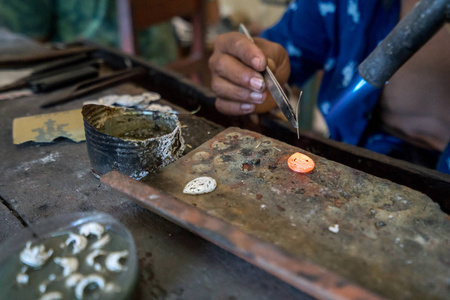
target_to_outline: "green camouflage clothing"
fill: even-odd
[[[4,0],[0,0],[0,26],[7,28],[12,31],[25,34],[35,39],[44,40],[48,38],[49,34],[52,30],[53,0],[32,0],[26,1]]]
[[[0,0],[0,26],[5,27],[14,32],[22,33],[36,39],[57,42],[70,42],[80,38],[92,40],[100,44],[117,47],[119,43],[119,39],[116,14],[116,2],[112,0],[32,0],[25,1],[15,0]],[[162,65],[169,63],[175,60],[177,56],[177,44],[173,26],[169,22],[156,25],[142,31],[139,35],[140,52],[142,56],[157,64]]]

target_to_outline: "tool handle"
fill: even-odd
[[[34,68],[31,74],[31,78],[59,69],[79,63],[87,60],[90,58],[86,55],[82,54],[81,55],[77,55],[72,57],[60,59],[53,61],[41,64]]]
[[[84,80],[98,76],[98,69],[90,66],[86,66],[67,72],[60,73],[37,80],[29,82],[29,85],[33,92],[46,92],[72,84]]]
[[[119,71],[110,75],[102,77],[96,78],[93,80],[88,80],[77,85],[72,88],[71,89],[69,94],[64,93],[64,96],[53,99],[42,105],[41,104],[41,108],[47,108],[66,103],[71,101],[79,97],[86,95],[90,93],[95,92],[122,82],[138,78],[143,76],[147,73],[145,69],[141,67],[131,69],[127,69],[123,71]]]
[[[450,10],[450,0],[421,0],[408,15],[403,18],[387,36],[358,67],[359,73],[369,84],[376,88],[382,88],[399,68],[413,55],[449,20]]]
[[[11,90],[17,89],[24,88],[28,86],[34,82],[58,74],[62,73],[73,72],[82,67],[86,66],[90,66],[98,68],[103,62],[103,59],[98,59],[84,60],[89,58],[86,56],[78,56],[73,59],[69,60],[65,59],[59,60],[58,63],[54,62],[43,64],[37,68],[28,76],[20,79],[10,84],[0,87],[0,92],[5,92]],[[36,92],[37,90],[33,90]]]
[[[94,47],[83,46],[79,47],[70,48],[62,50],[58,50],[36,54],[24,55],[2,55],[0,58],[0,67],[15,67],[13,66],[23,67],[27,64],[33,64],[39,62],[62,57],[67,57],[71,55],[83,53],[89,53],[98,50]]]

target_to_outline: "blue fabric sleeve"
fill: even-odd
[[[318,1],[314,0],[296,0],[290,4],[287,10],[277,24],[262,33],[261,37],[280,44],[287,50],[290,58],[291,66],[291,73],[290,82],[300,85],[304,83],[314,72],[323,67],[329,47],[329,41],[327,37],[325,25],[318,9]]]

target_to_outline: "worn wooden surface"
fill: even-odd
[[[7,237],[11,236],[11,233],[17,232],[19,230],[23,228],[23,226],[20,221],[5,204],[9,205],[8,204],[4,199],[1,199],[0,208],[0,218],[2,225],[0,232],[0,241],[4,241]]]
[[[19,146],[12,145],[12,120],[18,117],[81,108],[82,99],[44,111],[38,105],[45,102],[45,97],[39,97],[0,102],[0,169],[3,173],[0,177],[0,198],[3,204],[0,208],[0,242],[13,235],[15,231],[25,225],[32,226],[37,221],[50,216],[78,211],[102,211],[110,214],[130,229],[136,241],[138,251],[140,270],[137,292],[137,299],[304,299],[309,297],[300,291],[174,224],[131,203],[129,199],[101,183],[91,175],[85,143],[74,143],[68,140],[58,140],[50,144],[27,143]],[[203,119],[184,116],[179,118],[188,125],[184,133],[186,142],[194,148],[220,132],[222,128]],[[168,87],[179,79],[159,75],[148,81],[166,98],[177,103],[185,101],[179,97],[182,90],[191,97],[195,94],[192,89],[181,88],[169,89]],[[112,93],[141,93],[142,89],[127,84],[84,98],[89,99]]]
[[[38,106],[45,101],[45,97],[35,97],[0,102],[0,171],[0,196],[7,205],[0,206],[0,243],[12,235],[22,226],[21,222],[32,227],[35,222],[44,218],[61,214],[83,211],[102,211],[110,214],[125,225],[133,234],[138,249],[139,263],[139,279],[136,299],[308,299],[302,292],[216,246],[164,219],[137,206],[122,195],[103,184],[91,174],[85,142],[75,143],[69,140],[61,139],[49,144],[38,144],[30,142],[20,145],[12,145],[12,122],[14,118],[57,111],[69,110],[81,107],[82,99],[44,111]],[[200,118],[183,116],[182,123],[188,125],[184,132],[185,141],[194,148],[220,131],[221,127]],[[112,93],[123,94],[138,94],[144,90],[131,84],[126,84],[83,99],[85,100]]]
[[[124,224],[132,233],[137,246],[139,261],[139,277],[136,299],[310,299],[306,295],[289,285],[195,235],[134,204],[121,194],[102,184],[91,173],[85,142],[75,143],[69,140],[58,140],[49,144],[28,143],[21,145],[12,145],[12,122],[14,118],[52,112],[69,110],[81,107],[83,99],[47,110],[40,109],[39,105],[45,102],[45,97],[35,97],[0,102],[0,244],[26,225],[32,227],[34,223],[47,217],[73,212],[100,211],[108,213]],[[191,124],[192,131],[185,130],[184,135],[187,142],[194,147],[223,129],[203,119],[186,117]],[[48,51],[25,39],[15,36],[10,36],[10,32],[0,31],[0,53],[11,54],[11,49],[15,49],[22,54],[42,53]],[[112,93],[139,93],[143,90],[133,85],[126,84],[97,94],[96,96]],[[91,96],[84,99],[96,98]]]

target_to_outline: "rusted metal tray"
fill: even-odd
[[[381,297],[400,299],[412,298],[423,299],[446,299],[450,291],[450,219],[430,198],[416,191],[308,153],[316,162],[316,169],[308,174],[297,174],[288,169],[286,159],[294,152],[305,152],[300,149],[256,133],[236,128],[229,128],[158,173],[139,182],[118,173],[110,173],[102,177],[102,181],[127,194],[139,204],[207,239],[317,298],[370,299]],[[197,176],[212,176],[219,185],[213,193],[195,196],[182,194],[185,184]]]

